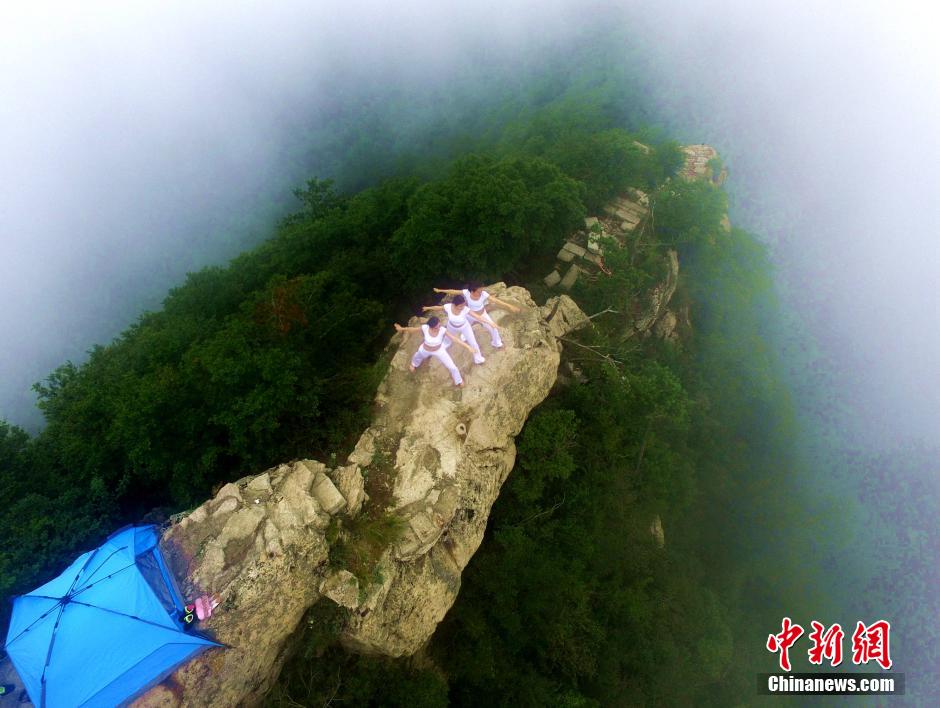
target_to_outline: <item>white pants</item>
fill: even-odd
[[[474,326],[480,325],[490,334],[491,340],[491,345],[495,348],[501,348],[503,345],[498,329],[485,322],[481,322],[477,320],[473,320]]]
[[[449,320],[446,326],[448,332],[455,337],[463,336],[464,341],[472,348],[474,355],[474,363],[479,364],[483,363],[485,360],[482,355],[471,326],[469,322],[465,322],[462,326],[454,326]]]
[[[459,370],[455,364],[443,345],[439,349],[432,351],[426,350],[422,344],[417,350],[413,356],[410,365],[417,369],[428,357],[436,357],[450,373],[453,379],[455,385],[460,385],[463,381]]]

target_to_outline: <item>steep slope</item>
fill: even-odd
[[[485,333],[480,339],[487,364],[473,367],[467,351],[453,346],[455,361],[466,374],[466,389],[453,389],[447,372],[433,359],[414,375],[408,371],[408,361],[419,341],[398,334],[391,340],[394,353],[387,375],[377,392],[375,417],[344,466],[330,467],[310,459],[288,463],[229,485],[167,530],[162,543],[187,596],[210,590],[222,594],[223,606],[204,626],[229,648],[211,651],[182,668],[135,703],[144,706],[257,704],[276,677],[306,610],[324,596],[352,609],[342,640],[352,649],[396,656],[414,652],[426,642],[457,596],[461,572],[482,541],[490,509],[515,461],[514,439],[532,408],[545,398],[556,378],[561,346],[559,338],[588,321],[567,295],[537,307],[525,289],[497,284],[489,292],[523,308],[518,315],[495,309],[492,313],[502,330],[506,349],[494,352]],[[358,587],[361,579],[331,562],[328,532],[359,513],[364,501],[373,516],[392,512],[404,531],[381,555],[368,586]],[[373,490],[374,500],[366,500],[366,489]]]

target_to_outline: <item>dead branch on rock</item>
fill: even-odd
[[[592,315],[588,316],[589,321],[590,320],[603,314],[610,313],[616,314],[620,314],[620,312],[611,308],[606,309]]]
[[[599,347],[581,344],[581,343],[562,337],[561,340],[566,343],[574,345],[591,352],[597,356],[621,367],[624,363],[608,354],[605,354],[599,351]]]

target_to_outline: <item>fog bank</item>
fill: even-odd
[[[847,7],[829,2],[707,2],[694,3],[667,2],[630,16],[643,35],[649,95],[668,124],[686,140],[716,144],[731,169],[732,219],[771,242],[783,299],[798,315],[819,347],[815,352],[790,352],[795,359],[819,369],[793,372],[795,384],[827,389],[830,408],[811,412],[841,418],[840,425],[856,428],[855,441],[878,449],[903,441],[940,439],[940,381],[935,368],[940,356],[940,335],[933,325],[940,310],[935,284],[940,276],[940,203],[937,199],[940,178],[940,54],[931,33],[940,15],[935,5],[917,2],[864,2]],[[794,338],[793,348],[808,346],[804,338]]]
[[[30,386],[68,358],[79,363],[92,345],[109,341],[146,309],[158,308],[168,289],[182,282],[185,273],[227,259],[268,235],[273,220],[296,206],[290,190],[311,176],[329,176],[323,165],[329,138],[335,123],[388,97],[390,87],[445,87],[450,77],[477,64],[527,62],[573,26],[562,3],[541,3],[536,18],[525,3],[468,2],[445,7],[430,3],[389,6],[381,2],[321,3],[226,3],[218,0],[124,3],[97,0],[77,5],[48,2],[6,8],[0,27],[0,158],[0,303],[0,417],[34,429],[40,420]]]

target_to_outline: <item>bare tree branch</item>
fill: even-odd
[[[556,503],[548,509],[542,510],[511,526],[513,528],[519,527],[543,516],[552,514],[565,503],[565,496],[563,496],[562,500]]]
[[[572,340],[562,337],[561,341],[574,345],[591,352],[597,356],[617,366],[623,366],[625,363],[617,359],[608,354],[604,354],[599,351],[597,347],[588,346]]]
[[[604,310],[589,316],[588,317],[589,320],[594,319],[594,318],[606,313],[620,314],[620,312],[609,307]]]

